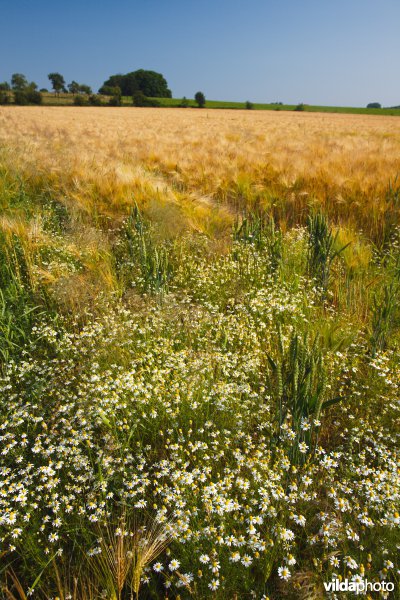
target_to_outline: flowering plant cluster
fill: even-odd
[[[122,598],[141,591],[151,597],[280,598],[287,594],[320,593],[324,582],[341,577],[398,582],[400,470],[398,447],[400,359],[397,349],[369,352],[369,332],[354,321],[351,311],[339,310],[330,296],[322,300],[316,281],[305,271],[306,231],[297,228],[284,236],[283,263],[272,271],[268,246],[258,248],[249,242],[235,241],[229,252],[212,260],[195,251],[176,260],[165,291],[144,290],[144,267],[132,263],[127,296],[122,300],[105,295],[97,310],[74,319],[39,315],[20,356],[7,360],[1,377],[0,472],[0,554],[5,557],[4,584],[7,588],[19,577],[28,594],[54,598],[62,588],[64,596],[73,598],[76,574],[81,572],[79,597]],[[123,239],[118,247],[119,259],[124,248]]]

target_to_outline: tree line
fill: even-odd
[[[97,94],[93,93],[92,88],[88,85],[79,83],[74,80],[67,84],[62,74],[55,72],[49,73],[48,77],[53,93],[57,98],[62,93],[68,93],[74,95],[74,104],[79,106],[88,105],[104,105],[121,106],[123,96],[132,98],[132,106],[160,106],[156,98],[172,98],[172,93],[164,76],[154,71],[140,69],[129,73],[112,75],[107,79],[99,89]],[[40,105],[43,101],[43,93],[50,93],[46,88],[38,89],[38,85],[34,82],[29,82],[25,75],[20,73],[14,73],[9,82],[0,83],[0,104],[14,103],[20,105]],[[205,95],[201,92],[197,92],[194,98],[200,108],[204,107],[206,102]],[[188,106],[190,102],[185,98],[181,102],[182,107]]]

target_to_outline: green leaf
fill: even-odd
[[[346,399],[345,397],[336,397],[322,403],[321,409],[324,409],[336,404]]]
[[[271,367],[271,368],[275,373],[277,370],[277,365],[271,357],[267,354],[267,358]]]

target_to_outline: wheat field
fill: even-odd
[[[357,584],[366,578],[382,587],[384,597],[399,587],[400,419],[400,118],[300,112],[138,108],[0,107],[0,596],[12,600],[69,600],[194,599],[323,600],[326,584],[340,578]]]
[[[121,214],[132,201],[132,188],[140,200],[152,189],[162,194],[167,202],[180,201],[191,220],[198,204],[205,211],[208,204],[226,209],[272,209],[278,218],[295,223],[307,207],[314,205],[322,206],[335,218],[376,237],[382,236],[387,216],[392,210],[389,188],[400,172],[400,120],[393,117],[351,115],[303,114],[274,111],[257,112],[224,110],[94,108],[0,108],[0,141],[10,149],[8,168],[22,168],[32,182],[54,181],[59,193],[75,198],[77,202],[92,201],[98,203],[100,210],[109,216]]]

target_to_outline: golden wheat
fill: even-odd
[[[381,234],[390,206],[387,196],[388,185],[400,172],[400,121],[397,117],[260,111],[165,109],[46,107],[1,107],[0,112],[0,146],[9,150],[3,152],[2,163],[10,169],[24,173],[32,186],[50,190],[81,216],[96,214],[111,220],[124,215],[132,205],[132,196],[144,208],[149,207],[174,232],[178,223],[210,233],[222,231],[231,223],[230,208],[259,207],[269,209],[280,219],[296,222],[310,205],[319,204],[328,210],[332,216],[355,227],[362,227],[375,236]]]

